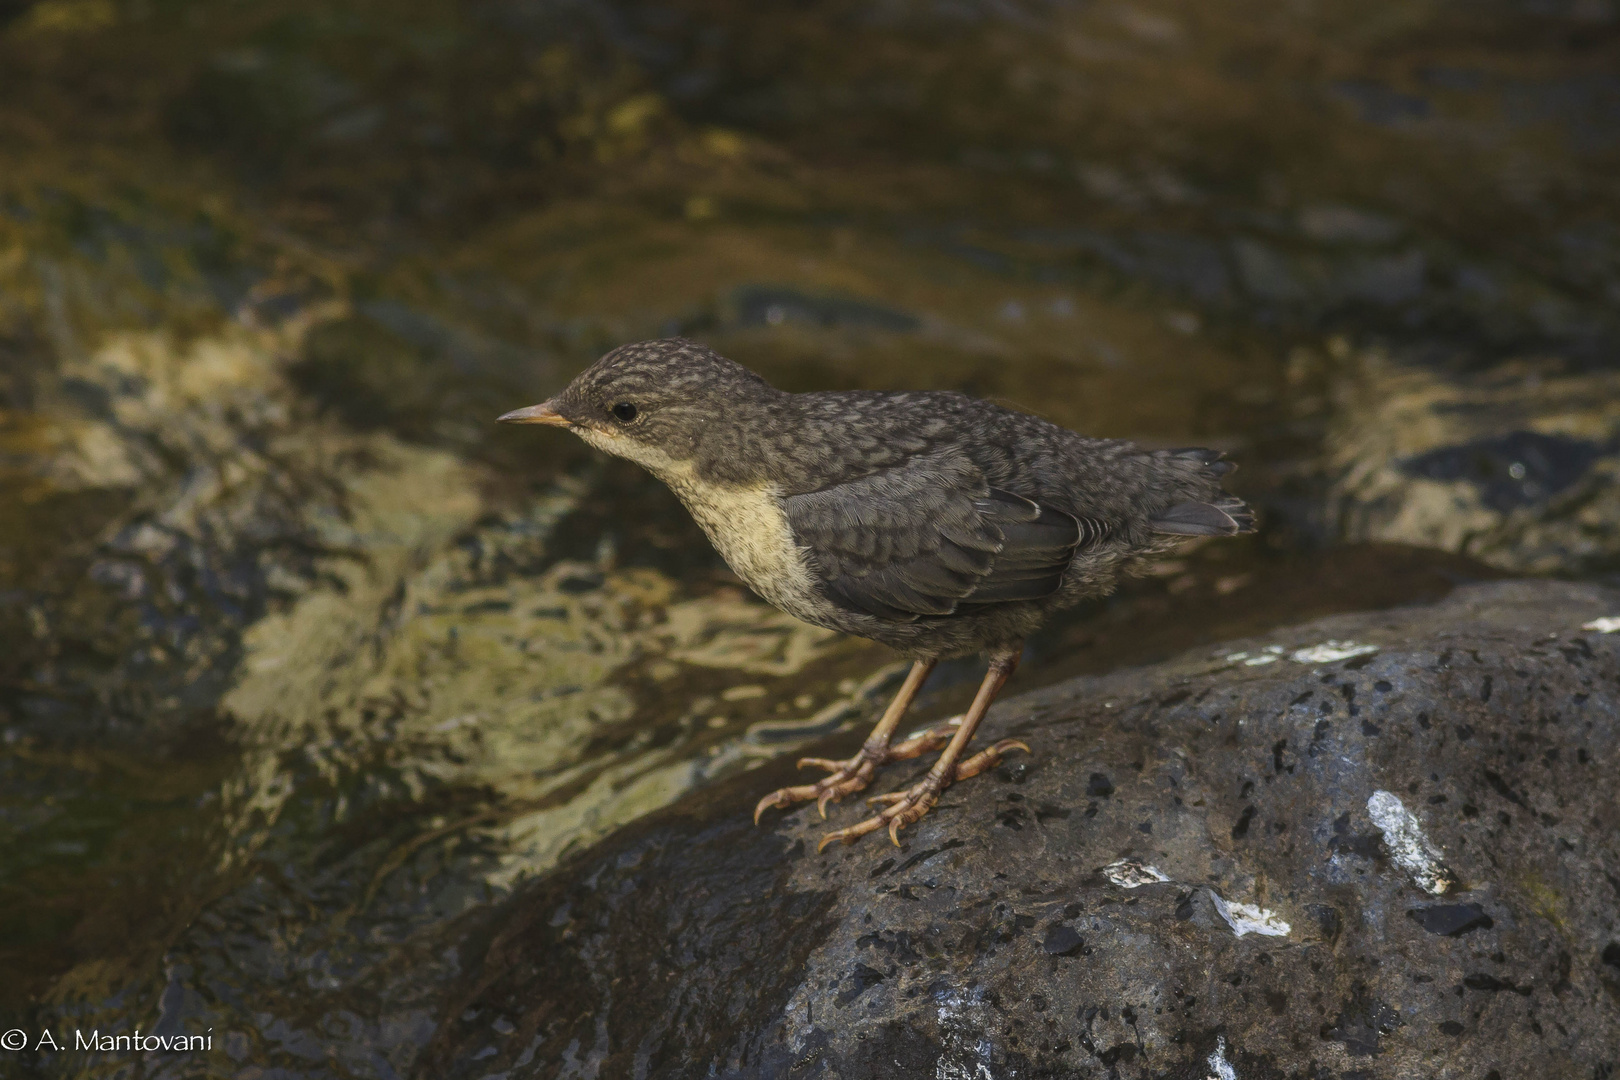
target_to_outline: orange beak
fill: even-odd
[[[570,427],[570,422],[560,414],[548,402],[515,410],[497,417],[497,422],[520,424],[540,424],[563,427]]]

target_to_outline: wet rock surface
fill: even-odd
[[[267,5],[0,0],[0,1031],[54,1029],[65,1048],[0,1057],[0,1076],[321,1079],[410,1075],[469,959],[462,922],[633,820],[751,768],[872,723],[893,658],[792,622],[744,593],[667,489],[564,435],[493,426],[499,412],[542,399],[612,345],[669,332],[693,334],[791,390],[935,388],[999,399],[1091,434],[1227,450],[1266,533],[1166,559],[1032,639],[1020,687],[1113,670],[1332,614],[1431,600],[1497,571],[1613,569],[1614,347],[1620,335],[1620,232],[1614,228],[1620,43],[1605,3],[1429,6],[1381,0],[1281,8],[1175,0],[756,5],[704,0],[390,5],[304,0]],[[76,1047],[76,1028],[213,1035],[210,1052],[134,1058]],[[1381,347],[1433,380],[1346,397],[1342,360]],[[918,708],[918,723],[966,706],[979,669],[943,664]],[[1080,963],[1097,936],[1073,920],[1024,932],[1060,964]],[[1083,772],[1100,816],[1133,789],[1116,761]],[[1509,925],[1481,900],[1489,928],[1467,911],[1424,915],[1470,943]],[[856,1010],[895,990],[893,962],[866,956]],[[1541,376],[1491,384],[1481,411],[1460,371],[1510,370]],[[1345,449],[1372,468],[1358,487],[1323,462]],[[761,953],[734,950],[746,983]]]
[[[1464,373],[1431,370],[1373,349],[1357,358],[1337,388],[1336,419],[1328,431],[1326,461],[1332,478],[1327,514],[1347,539],[1395,541],[1448,549],[1520,572],[1588,572],[1612,569],[1620,554],[1620,374],[1610,370],[1574,370],[1556,362],[1516,361]]]
[[[480,919],[461,951],[467,973],[414,1073],[423,1077],[679,1076],[1200,1077],[1607,1076],[1620,1065],[1620,822],[1613,784],[1620,758],[1620,639],[1582,626],[1620,610],[1620,593],[1589,585],[1516,581],[1469,586],[1432,605],[1318,620],[1222,649],[1200,649],[1164,664],[1060,684],[997,706],[983,737],[1022,736],[1036,753],[950,792],[933,815],[904,833],[901,849],[873,840],[815,856],[816,838],[862,811],[846,803],[824,825],[811,807],[752,828],[745,813],[755,795],[788,774],[776,766],[709,790],[622,832]]]

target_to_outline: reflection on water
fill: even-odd
[[[1094,433],[1227,448],[1269,526],[1260,539],[1170,560],[1035,641],[1023,684],[1130,662],[1313,614],[1435,595],[1483,566],[1435,551],[1323,541],[1395,541],[1474,554],[1504,568],[1589,573],[1615,566],[1616,314],[1620,309],[1620,14],[1608,0],[1534,6],[1109,3],[739,5],[728,3],[260,4],[41,0],[0,6],[0,972],[0,1009],[22,1026],[215,1032],[211,1054],[148,1061],[149,1075],[406,1075],[467,955],[455,920],[626,821],[706,782],[869,720],[899,671],[883,650],[794,623],[746,594],[665,490],[559,434],[493,428],[492,416],[542,397],[610,345],[663,332],[697,335],[787,387],[949,387],[998,398]],[[54,1075],[117,1076],[130,1060],[71,1052],[31,1060]],[[976,672],[946,665],[919,719],[957,709]]]

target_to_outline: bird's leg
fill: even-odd
[[[822,819],[826,817],[826,804],[863,789],[869,784],[877,768],[895,756],[889,744],[894,732],[937,662],[933,659],[916,661],[882,717],[856,755],[843,761],[805,757],[798,762],[799,767],[812,766],[827,769],[830,775],[813,784],[785,787],[766,796],[757,804],[754,818],[756,825],[767,807],[785,808],[796,802],[816,799]],[[906,741],[894,749],[907,751],[905,756],[916,756],[931,747],[911,744],[934,737],[933,745],[944,743],[949,736],[931,731]]]
[[[1010,749],[1030,750],[1026,745],[1015,739],[1003,740],[965,760],[960,760],[964,750],[996,695],[1017,668],[1020,654],[1015,650],[992,656],[987,673],[970,708],[940,757],[922,780],[903,791],[871,798],[868,803],[885,806],[880,813],[853,826],[827,834],[818,845],[818,853],[835,840],[849,843],[870,832],[887,827],[892,841],[898,846],[898,829],[922,818],[937,803],[940,793],[954,781],[968,778],[995,766]]]

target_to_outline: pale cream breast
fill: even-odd
[[[691,463],[675,461],[658,449],[626,438],[580,428],[579,433],[588,444],[643,466],[675,492],[732,570],[761,597],[791,615],[817,625],[825,625],[836,610],[820,594],[811,575],[805,551],[795,541],[775,486],[766,484],[743,488],[716,484],[700,479]]]

